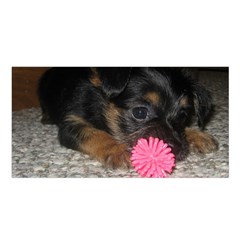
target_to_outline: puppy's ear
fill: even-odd
[[[210,113],[212,109],[212,98],[209,92],[203,86],[199,85],[195,85],[194,88],[193,92],[194,96],[194,104],[195,112],[197,116],[198,120],[198,125],[202,130],[204,127],[204,126],[210,115]]]
[[[131,71],[131,67],[98,67],[97,70],[100,78],[102,82],[102,88],[103,92],[110,98],[113,98],[119,95],[125,88],[129,80]]]

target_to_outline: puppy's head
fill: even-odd
[[[109,98],[110,103],[106,109],[106,118],[111,132],[115,138],[126,143],[131,147],[135,145],[138,139],[143,137],[147,138],[151,136],[156,137],[163,140],[171,146],[177,160],[183,159],[188,152],[188,144],[185,138],[184,130],[189,124],[193,115],[197,116],[199,126],[202,128],[211,108],[211,99],[209,93],[201,86],[194,83],[191,78],[187,76],[178,68],[127,68],[122,70],[127,71],[122,74],[120,85],[118,88],[116,82],[112,85],[111,81],[105,82],[108,87],[103,88]],[[107,94],[107,89],[115,89],[113,94]]]

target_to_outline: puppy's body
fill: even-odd
[[[198,122],[201,128],[211,109],[211,99],[209,93],[202,87],[195,83],[178,68],[52,68],[41,78],[39,86],[39,94],[43,117],[41,122],[57,124],[59,128],[59,139],[61,144],[69,148],[81,151],[100,161],[106,166],[115,167],[130,166],[129,156],[131,147],[136,143],[138,138],[153,136],[162,139],[170,145],[178,161],[185,158],[188,152],[189,146],[197,151],[205,153],[216,149],[217,143],[211,136],[205,133],[187,128],[192,116],[196,114],[198,118]]]

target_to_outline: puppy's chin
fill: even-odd
[[[158,139],[162,140],[170,146],[172,150],[172,152],[175,156],[176,161],[180,161],[185,159],[187,156],[189,152],[189,146],[187,141],[184,136],[184,134],[179,134],[173,131],[166,127],[162,128],[158,126],[157,127],[153,126],[148,127],[140,130],[131,134],[127,138],[127,143],[130,147],[131,148],[137,144],[138,139],[143,138],[147,139],[150,137],[158,138]]]

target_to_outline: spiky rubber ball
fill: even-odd
[[[132,164],[134,168],[142,177],[163,178],[168,177],[168,174],[171,174],[175,165],[175,155],[171,152],[171,148],[165,143],[161,140],[157,138],[150,137],[148,140],[143,138],[139,139],[135,147],[133,147],[131,158]]]

